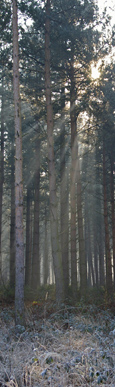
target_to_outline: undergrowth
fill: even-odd
[[[14,316],[14,304],[1,304],[0,311],[0,387],[44,387],[48,386],[53,387],[89,387],[98,387],[98,385],[105,387],[115,387],[115,318],[113,312],[109,309],[102,308],[90,303],[86,305],[82,300],[75,305],[63,304],[57,311],[55,300],[44,296],[42,291],[42,295],[35,300],[27,300],[25,309],[26,319],[26,325],[20,333],[15,331]]]
[[[105,289],[92,289],[87,292],[87,301],[80,297],[80,293],[78,292],[76,303],[72,303],[71,288],[68,297],[61,306],[57,308],[55,297],[55,285],[50,286],[41,286],[35,293],[29,288],[25,287],[25,315],[26,325],[17,330],[15,329],[14,314],[14,291],[9,288],[2,288],[0,292],[0,387],[44,387],[48,386],[53,387],[83,387],[87,386],[98,387],[98,385],[105,387],[115,387],[115,319],[114,296],[112,300],[108,297]]]

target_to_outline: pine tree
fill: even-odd
[[[13,77],[14,99],[15,123],[15,145],[16,149],[15,154],[15,224],[16,230],[15,234],[16,238],[16,242],[15,269],[15,321],[16,325],[24,325],[24,247],[23,224],[23,191],[22,168],[22,144],[21,121],[20,101],[19,78],[19,63],[18,40],[18,28],[17,5],[17,1],[13,0]]]
[[[56,300],[58,304],[62,302],[64,297],[63,276],[62,268],[61,255],[59,244],[58,227],[57,207],[56,188],[56,179],[55,172],[54,155],[53,132],[53,113],[51,99],[51,92],[50,69],[50,17],[49,19],[50,11],[50,0],[47,0],[46,7],[46,20],[45,31],[46,29],[45,36],[45,83],[46,97],[47,119],[47,130],[48,152],[48,157],[49,179],[50,201],[50,210],[51,230],[52,252],[54,267],[55,278],[56,284]]]

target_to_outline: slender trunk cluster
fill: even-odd
[[[31,6],[23,8],[19,1],[19,13],[22,12],[24,17],[28,17],[28,10],[33,24],[27,28],[20,28],[19,38],[21,61],[19,70],[19,64],[17,0],[1,2],[3,34],[1,31],[2,48],[1,57],[3,70],[1,74],[0,121],[0,263],[0,279],[7,285],[9,280],[10,287],[15,289],[15,315],[16,325],[24,323],[24,283],[27,287],[32,287],[36,294],[41,284],[56,284],[56,300],[58,304],[69,298],[69,290],[75,303],[79,295],[86,299],[87,287],[106,287],[108,294],[113,294],[115,286],[115,183],[114,118],[114,75],[115,69],[113,63],[101,66],[98,84],[91,78],[91,69],[99,39],[99,51],[102,55],[100,48],[100,41],[104,39],[95,29],[96,15],[94,2],[89,0],[79,2],[66,0],[60,1],[45,0],[44,2],[31,2]],[[12,103],[12,66],[10,46],[11,35],[11,13],[13,9],[13,77],[15,124],[15,145],[14,142]],[[19,72],[21,81],[24,170],[22,179],[22,144]],[[24,181],[24,234],[23,231],[23,179]],[[24,239],[25,241],[25,257],[24,254]]]

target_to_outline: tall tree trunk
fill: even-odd
[[[70,75],[71,79],[70,102],[70,106],[71,128],[71,178],[70,182],[71,186],[70,188],[71,208],[71,275],[72,287],[73,297],[76,298],[77,284],[77,277],[76,254],[76,180],[77,182],[77,208],[78,226],[79,248],[80,272],[80,288],[81,296],[86,297],[87,277],[86,263],[85,250],[85,245],[83,231],[83,226],[82,203],[82,193],[81,184],[80,167],[78,151],[77,128],[77,121],[75,101],[76,98],[74,74],[74,69],[72,61],[71,63],[71,73]]]
[[[114,190],[114,170],[113,153],[113,148],[111,151],[111,161],[110,159],[111,165],[111,183],[110,181],[111,189],[111,205],[112,221],[112,236],[113,252],[113,260],[114,276],[114,290],[115,288],[115,207]]]
[[[88,281],[89,279],[88,285],[90,286],[94,285],[93,286],[95,285],[95,280],[94,271],[92,259],[92,253],[91,238],[91,230],[90,221],[89,212],[88,210],[87,218],[87,222],[88,236],[87,234],[88,238],[88,243],[87,241],[88,245],[88,270],[89,268],[88,273]]]
[[[37,137],[36,141],[36,145],[35,164],[35,173],[34,177],[35,181],[35,189],[34,208],[34,221],[33,240],[33,250],[32,269],[32,287],[33,289],[37,289],[38,286],[40,286],[40,263],[39,244],[39,197],[40,177],[40,142],[39,137]],[[38,136],[39,136],[38,132],[37,135]]]
[[[77,149],[77,130],[76,121],[75,100],[75,89],[74,72],[73,63],[71,63],[71,79],[70,100],[70,108],[71,128],[71,167],[70,186],[70,190],[71,210],[71,285],[73,297],[75,300],[77,296],[77,266],[76,247],[76,188],[77,168],[77,157],[76,157],[78,152]]]
[[[15,151],[14,150],[14,145],[12,142],[12,150],[11,167],[11,216],[10,233],[10,284],[11,288],[14,288],[15,284],[15,170],[14,155]]]
[[[26,202],[27,200],[26,207],[26,255],[25,272],[25,285],[31,286],[31,266],[32,268],[31,261],[31,189],[29,185],[27,188],[27,195]]]
[[[16,233],[15,231],[16,239],[16,245],[15,268],[15,325],[24,325],[24,248],[23,225],[23,190],[22,167],[22,143],[21,120],[20,102],[19,79],[19,62],[18,39],[18,28],[17,5],[17,1],[13,0],[13,77],[14,99],[15,123],[15,217]]]
[[[82,166],[84,173],[84,182],[85,186],[84,195],[84,228],[85,238],[84,236],[85,242],[85,253],[87,269],[87,283],[88,287],[94,286],[95,282],[94,273],[94,269],[92,259],[92,247],[91,238],[92,222],[91,215],[90,217],[91,211],[91,198],[87,181],[88,181],[89,172],[91,164],[91,161],[89,157],[89,142],[88,145],[86,149],[83,161],[83,168]]]
[[[68,213],[69,215],[68,194],[68,172],[66,168],[66,149],[65,144],[66,146],[66,139],[65,141],[66,136],[65,127],[65,115],[64,111],[65,105],[65,90],[66,89],[62,88],[61,103],[62,112],[61,117],[61,123],[60,144],[60,202],[61,222],[61,244],[62,264],[63,268],[64,286],[65,298],[66,298],[68,294],[69,284],[69,259],[68,255],[69,247],[69,228],[68,226],[69,222]]]
[[[2,254],[1,247],[2,229],[2,210],[3,196],[3,192],[4,174],[4,97],[3,92],[4,94],[3,86],[4,88],[3,82],[2,80],[2,92],[1,109],[1,141],[0,158],[0,281],[2,281]]]
[[[105,233],[105,244],[106,262],[106,283],[107,289],[109,296],[112,292],[112,273],[111,258],[110,243],[109,232],[108,217],[107,200],[107,196],[106,179],[106,170],[105,153],[105,148],[104,139],[103,142],[103,184],[104,202],[104,215]]]
[[[88,214],[88,210],[87,205],[88,207],[88,201],[87,192],[86,192],[84,200],[85,208],[85,213],[84,217],[85,223],[84,222],[85,238],[85,250],[87,266],[87,286],[90,287],[91,287],[91,267],[90,262],[92,257],[91,252],[91,244],[89,238],[88,222],[89,220]]]
[[[46,14],[45,37],[45,82],[46,98],[47,120],[47,130],[48,152],[48,157],[49,179],[50,201],[50,210],[51,230],[52,252],[54,267],[56,286],[56,300],[58,304],[62,302],[64,297],[63,275],[62,268],[61,254],[59,245],[58,226],[57,206],[56,189],[56,181],[55,170],[54,155],[53,132],[53,112],[51,100],[51,92],[50,69],[50,0],[47,0],[46,7]]]
[[[93,242],[94,258],[94,264],[95,280],[95,284],[97,288],[99,284],[99,279],[98,264],[98,258],[97,243],[97,220],[95,216],[94,215],[93,224],[94,222],[93,227]]]
[[[77,208],[78,224],[78,228],[79,246],[79,251],[80,269],[80,294],[85,298],[86,298],[87,282],[87,269],[86,262],[85,249],[85,245],[83,227],[83,223],[82,204],[82,191],[81,182],[80,167],[78,151],[78,145],[77,147],[77,155],[76,153],[77,161]]]
[[[47,222],[47,214],[46,203],[45,206],[45,238],[44,253],[44,262],[43,271],[44,277],[43,275],[44,280],[44,284],[48,284],[47,283],[49,273],[48,258],[48,237]]]
[[[102,215],[100,221],[99,236],[99,265],[100,281],[100,286],[104,286],[105,284],[105,279],[104,264],[104,247],[103,234],[102,219]]]

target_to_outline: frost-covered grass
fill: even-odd
[[[115,387],[115,315],[108,310],[102,310],[96,307],[92,306],[82,309],[78,307],[73,308],[64,306],[57,312],[54,307],[46,304],[41,305],[36,303],[26,307],[26,329],[22,328],[22,333],[20,328],[18,333],[15,333],[14,318],[14,310],[12,306],[0,307],[0,386],[18,387],[23,386],[36,387],[49,386],[54,387],[93,386],[97,387],[98,385]]]

